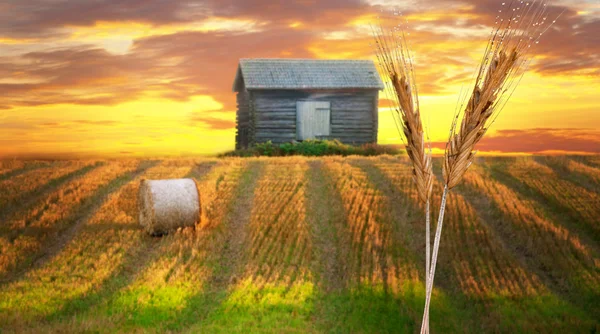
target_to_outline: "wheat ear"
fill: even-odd
[[[416,185],[419,198],[425,205],[426,227],[426,260],[425,281],[427,286],[430,267],[430,219],[429,206],[433,183],[431,152],[426,153],[423,127],[418,100],[418,95],[412,59],[403,30],[397,26],[386,32],[379,23],[377,29],[373,28],[373,33],[375,40],[375,49],[379,65],[386,80],[387,91],[391,90],[395,95],[391,98],[387,98],[393,102],[394,119],[399,132],[406,138],[406,150],[412,164],[412,171],[413,179]]]
[[[547,6],[545,1],[512,1],[506,7],[510,17],[497,17],[497,25],[492,32],[478,70],[474,88],[466,105],[461,105],[458,110],[464,109],[460,130],[456,131],[458,114],[455,115],[451,128],[449,140],[446,147],[443,165],[443,177],[445,183],[436,232],[428,282],[430,286],[426,289],[427,293],[421,333],[425,334],[429,317],[430,302],[440,242],[446,198],[449,191],[459,184],[464,174],[473,161],[475,154],[474,147],[483,137],[512,94],[526,70],[531,59],[530,47],[537,43],[542,34],[556,21],[546,25]]]

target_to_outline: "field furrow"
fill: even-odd
[[[555,174],[566,180],[576,184],[592,192],[596,193],[600,192],[600,166],[596,168],[592,167],[581,162],[580,159],[558,156],[549,156],[547,157],[536,157],[536,161],[548,166],[553,170]]]
[[[2,181],[13,178],[32,170],[53,165],[53,163],[42,161],[32,161],[10,160],[0,160],[0,181]]]
[[[0,303],[0,309],[4,309],[7,318],[2,320],[26,324],[30,320],[41,317],[53,319],[74,314],[100,302],[105,291],[101,290],[97,293],[88,293],[91,289],[104,287],[108,282],[115,284],[108,278],[116,278],[120,268],[127,278],[130,270],[140,269],[162,239],[147,237],[138,225],[137,218],[137,189],[142,178],[173,178],[187,176],[192,170],[193,166],[192,162],[186,162],[182,166],[170,161],[166,161],[154,167],[150,163],[142,162],[143,166],[138,167],[136,175],[129,173],[135,169],[135,165],[123,166],[112,166],[112,170],[104,170],[104,179],[121,168],[119,174],[123,175],[125,167],[131,178],[112,192],[90,218],[85,220],[79,231],[67,245],[57,255],[42,266],[28,273],[25,279],[9,285],[4,293],[11,297]],[[18,316],[24,308],[29,310],[29,319]],[[103,179],[103,175],[100,171],[96,178]],[[72,270],[71,266],[75,266],[76,270]]]
[[[588,319],[576,309],[549,291],[537,275],[528,271],[510,252],[496,234],[487,227],[479,213],[479,208],[475,207],[455,190],[448,196],[438,263],[438,270],[443,276],[436,276],[436,285],[445,286],[440,280],[448,280],[459,287],[458,293],[465,302],[467,308],[475,312],[482,328],[502,328],[507,331],[527,328],[531,331],[546,331],[567,323],[573,325]],[[417,194],[411,175],[411,167],[405,159],[392,162],[381,159],[374,159],[374,164],[398,190],[417,203]],[[442,189],[440,182],[435,182],[431,207],[435,218],[440,204]],[[555,322],[542,322],[544,314],[565,314],[565,319]],[[424,220],[419,220],[415,226],[419,236],[424,235]],[[527,313],[530,319],[541,319],[538,321],[520,321],[520,313]],[[512,322],[499,322],[499,319],[511,319]],[[432,237],[435,230],[435,224],[432,224]]]
[[[287,284],[292,284],[296,278],[310,280],[308,264],[311,248],[308,235],[308,227],[305,220],[306,212],[304,197],[306,182],[305,176],[308,169],[307,163],[303,160],[296,161],[292,160],[287,163],[270,163],[265,167],[262,178],[258,181],[249,225],[250,255],[245,275],[252,277],[254,281],[267,283],[280,282]]]
[[[403,256],[394,256],[401,252],[397,247],[404,248],[398,239],[394,244],[392,239],[393,227],[390,211],[391,204],[387,199],[372,183],[365,172],[345,161],[333,159],[324,162],[328,177],[332,179],[340,195],[346,212],[347,228],[351,237],[352,253],[352,259],[350,263],[351,268],[350,285],[357,286],[365,284],[370,285],[381,284],[386,289],[396,290],[406,282],[418,281],[419,274],[414,258]]]
[[[18,170],[25,168],[26,164],[26,162],[25,161],[17,160],[0,160],[0,177],[2,177],[6,174],[13,171]]]
[[[534,293],[541,287],[538,278],[525,276],[524,270],[515,264],[481,222],[474,209],[462,196],[456,193],[451,193],[447,200],[444,228],[444,242],[440,244],[440,265],[451,266],[452,274],[456,278],[462,292],[468,296],[485,298],[488,294],[499,293],[519,296]],[[411,168],[405,161],[395,163],[375,162],[375,166],[379,168],[398,190],[417,203],[417,194],[411,175]],[[435,182],[431,207],[435,217],[440,204],[441,185]],[[420,223],[420,231],[424,233],[424,217]],[[448,262],[447,258],[455,259],[452,263]],[[434,230],[432,226],[432,235]]]
[[[33,162],[0,161],[0,333],[91,332],[204,332],[351,333],[416,332],[420,327],[424,302],[425,228],[424,205],[419,202],[408,158],[400,156],[349,157],[218,158]],[[600,219],[600,160],[595,156],[479,158],[448,198],[432,301],[430,329],[432,333],[596,332],[600,329]],[[200,190],[201,223],[160,236],[149,236],[138,223],[138,192],[141,179],[194,178]],[[442,189],[439,158],[434,160],[435,183],[431,207],[432,235],[435,229]]]
[[[315,256],[313,270],[317,275],[316,280],[319,284],[319,288],[325,292],[339,292],[348,288],[348,277],[349,277],[347,256],[351,251],[351,236],[346,227],[345,211],[341,197],[335,188],[335,184],[330,179],[326,177],[323,162],[318,160],[309,161],[310,167],[305,201],[311,209],[307,211],[307,218],[312,234],[311,238],[313,243]]]
[[[3,230],[0,257],[0,276],[7,278],[16,275],[20,275],[20,271],[26,269],[45,253],[50,251],[49,245],[63,233],[65,229],[82,218],[95,203],[102,192],[108,190],[103,188],[119,177],[136,169],[139,162],[132,161],[121,163],[109,163],[98,167],[85,174],[85,175],[65,184],[51,193],[47,198],[32,209],[4,223]]]
[[[363,169],[362,159],[352,159],[326,158],[312,163],[310,172],[309,195],[312,210],[308,214],[310,221],[318,225],[313,227],[316,260],[316,272],[321,276],[318,297],[315,303],[317,328],[324,332],[415,332],[420,324],[419,316],[423,306],[424,284],[419,278],[418,260],[414,253],[407,248],[406,241],[410,239],[402,227],[407,222],[395,220],[401,216],[405,218],[410,214],[405,206],[390,202],[375,180],[371,179],[369,172]],[[444,293],[436,289],[436,301],[432,310],[435,315],[443,314],[446,320],[452,312],[451,302]],[[468,326],[451,320],[433,324],[433,329],[444,332],[461,331]],[[325,208],[317,208],[321,204]]]
[[[27,208],[27,204],[30,204],[45,194],[71,179],[82,175],[99,164],[92,161],[63,161],[53,163],[52,165],[45,168],[34,169],[12,178],[0,181],[0,220],[10,219],[14,215]]]
[[[550,168],[530,158],[520,158],[513,160],[493,160],[490,164],[493,172],[510,178],[521,187],[525,186],[527,193],[532,194],[540,199],[540,203],[556,208],[557,215],[566,228],[579,235],[583,239],[586,235],[585,241],[593,245],[596,249],[600,248],[600,219],[600,194],[593,192],[564,179]]]
[[[580,157],[582,156],[576,157],[576,160],[580,162],[588,165],[594,168],[600,168],[600,155],[594,155],[590,156],[586,156]]]
[[[201,224],[195,229],[189,228],[169,234],[149,244],[152,249],[146,249],[142,264],[133,275],[127,275],[126,282],[104,299],[96,310],[116,327],[139,326],[145,328],[181,329],[197,321],[202,314],[202,308],[210,308],[205,302],[204,294],[208,288],[210,278],[215,275],[212,269],[212,262],[222,262],[217,258],[222,251],[227,216],[241,178],[247,172],[247,164],[242,161],[215,164],[211,163],[201,163],[186,176],[197,178],[201,193],[202,215]],[[97,313],[90,313],[97,325],[100,325]],[[147,235],[141,238],[148,239]]]
[[[190,329],[190,332],[204,331],[211,332],[225,331],[233,326],[249,332],[259,332],[267,330],[274,323],[278,323],[282,332],[297,331],[306,331],[310,325],[308,317],[311,309],[311,297],[313,287],[309,265],[311,248],[305,218],[304,194],[307,165],[303,159],[267,160],[260,159],[260,175],[253,173],[257,179],[239,190],[250,192],[238,200],[241,206],[234,209],[232,218],[241,219],[243,223],[231,226],[240,230],[228,236],[221,270],[229,274],[228,282],[222,282],[223,274],[212,278],[212,286],[227,285],[223,295],[213,295],[219,302],[206,318]]]
[[[582,243],[579,237],[563,227],[548,220],[540,208],[536,208],[535,203],[521,196],[513,190],[493,179],[487,170],[479,166],[475,166],[464,176],[465,186],[458,189],[473,202],[478,201],[483,206],[490,217],[484,222],[489,226],[502,238],[505,245],[527,266],[529,270],[545,278],[549,285],[556,293],[567,296],[572,295],[579,295],[583,298],[569,298],[575,303],[595,313],[600,299],[600,276],[598,272],[600,268],[600,258],[596,252]],[[493,212],[499,212],[497,216],[493,218]],[[492,203],[484,203],[487,198]]]

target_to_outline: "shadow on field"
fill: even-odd
[[[561,178],[587,190],[596,193],[600,193],[600,168],[589,166],[583,162],[583,157],[549,156],[535,156],[534,160],[552,169],[555,174]]]
[[[10,243],[14,243],[20,236],[29,236],[34,238],[37,242],[41,242],[41,246],[39,251],[29,251],[25,253],[26,257],[13,265],[7,267],[7,271],[0,276],[0,286],[4,285],[19,279],[25,275],[31,270],[37,268],[40,261],[43,262],[47,258],[52,257],[54,253],[50,246],[52,245],[52,241],[48,240],[50,236],[56,236],[67,228],[65,227],[53,227],[46,229],[40,229],[31,225],[41,218],[44,213],[43,209],[33,216],[25,219],[24,226],[18,227],[10,226],[10,221],[18,215],[28,211],[37,204],[45,199],[50,192],[60,185],[69,181],[83,176],[92,170],[102,165],[100,162],[95,164],[86,166],[49,182],[37,189],[34,195],[28,193],[18,197],[15,201],[16,205],[8,205],[8,209],[4,213],[4,217],[0,212],[0,221],[5,221],[5,224],[9,226],[7,230],[0,230],[2,234]],[[87,213],[93,202],[87,201],[82,204],[80,209],[74,211],[77,213],[63,219],[68,224],[73,223],[81,217],[81,212]]]
[[[66,217],[63,221],[69,223],[64,229],[58,230],[55,228],[45,232],[45,234],[51,233],[56,237],[46,243],[39,253],[32,257],[30,266],[25,270],[14,275],[13,279],[21,277],[30,271],[41,267],[50,261],[66,247],[73,238],[77,235],[79,231],[96,212],[109,197],[111,195],[156,163],[153,161],[141,162],[139,167],[133,172],[126,173],[112,180],[107,184],[99,188],[88,198],[83,201],[70,217]],[[30,228],[26,227],[24,234],[31,233]]]
[[[424,250],[424,240],[415,237],[415,230],[412,225],[420,222],[422,210],[408,198],[398,193],[368,159],[362,158],[323,164],[320,160],[311,163],[308,205],[314,209],[310,217],[313,233],[315,271],[320,289],[316,296],[315,319],[318,330],[326,332],[398,332],[407,333],[419,331],[424,303],[424,285],[420,277],[424,275],[424,255],[418,256],[425,251],[417,252],[420,247]],[[467,325],[449,319],[469,318],[465,316],[456,317],[456,303],[447,297],[444,288],[447,284],[436,286],[436,298],[432,304],[432,316],[447,319],[443,322],[432,324],[432,330],[441,332],[464,331]],[[378,158],[400,163],[396,158]]]
[[[57,165],[56,162],[49,163],[47,162],[40,162],[38,163],[34,163],[26,164],[25,166],[11,170],[11,171],[0,174],[0,181],[2,181],[10,179],[21,175],[30,171],[31,171],[42,168],[51,168]]]
[[[600,200],[596,203],[589,203],[589,198],[585,197],[591,193],[584,190],[573,183],[563,179],[560,174],[554,173],[547,175],[541,174],[537,177],[534,173],[538,166],[544,166],[531,158],[493,158],[485,161],[485,167],[493,178],[498,180],[512,190],[524,197],[536,203],[538,207],[542,208],[552,221],[575,233],[589,246],[598,252],[600,248],[600,227],[597,223],[597,216],[591,217],[584,211],[589,208],[591,212],[600,212]],[[543,178],[540,182],[547,188],[543,190],[532,186],[530,180]],[[526,165],[529,160],[533,165],[533,170],[515,167],[520,162]],[[523,178],[518,178],[509,167],[523,174]]]
[[[158,248],[163,240],[145,235],[145,233],[138,227],[139,233],[144,233],[141,243],[135,250],[125,254],[125,259],[119,269],[115,270],[113,274],[100,283],[100,285],[85,295],[70,300],[63,304],[63,306],[55,312],[47,316],[47,320],[52,321],[62,321],[71,316],[83,314],[102,302],[111,300],[121,290],[131,284],[138,274],[148,267],[152,260],[160,256],[154,250]],[[119,228],[118,231],[123,229]]]
[[[123,264],[85,296],[68,301],[61,309],[49,316],[49,320],[64,321],[64,317],[88,315],[94,320],[93,311],[108,312],[111,325],[121,330],[139,330],[209,332],[251,332],[255,331],[351,333],[416,332],[420,327],[424,301],[424,219],[406,161],[396,157],[347,158],[255,160],[243,165],[241,175],[233,180],[217,174],[209,178],[216,183],[213,202],[207,204],[216,218],[201,230],[176,234],[160,239],[144,236],[139,246],[127,250]],[[556,332],[572,330],[591,331],[598,328],[597,323],[552,294],[519,294],[528,287],[531,273],[518,271],[523,267],[535,273],[537,268],[518,264],[514,250],[505,249],[510,234],[498,235],[497,225],[490,227],[480,220],[491,220],[497,212],[489,212],[489,200],[467,192],[462,200],[463,188],[458,188],[449,204],[443,239],[445,255],[440,255],[431,310],[431,332]],[[159,288],[149,285],[127,294],[127,306],[115,302],[159,258],[169,265]],[[84,227],[91,232],[139,230],[133,225],[107,222]],[[170,276],[186,270],[202,270],[207,272],[169,281]],[[198,178],[208,173],[213,165],[200,164],[189,176]],[[440,198],[438,193],[432,208],[432,234]],[[510,184],[522,190],[515,180],[508,178]],[[170,253],[164,254],[158,249],[168,249]],[[508,180],[503,174],[500,182]]]
[[[228,194],[217,193],[213,203],[206,204],[212,209],[208,214],[214,216],[209,218],[208,234],[202,237],[204,244],[199,245],[207,256],[202,264],[208,270],[208,274],[200,292],[185,299],[183,303],[184,307],[178,310],[160,322],[149,321],[144,327],[159,327],[165,330],[180,330],[193,325],[204,322],[214,314],[231,295],[237,276],[242,274],[248,240],[248,225],[254,198],[254,189],[264,167],[263,162],[253,161],[244,166],[238,183],[231,189],[223,188]],[[220,177],[217,181],[216,188],[224,180]],[[219,220],[216,225],[211,220]],[[147,312],[152,310],[140,311]]]
[[[140,244],[126,250],[123,255],[124,259],[118,268],[89,293],[83,296],[69,300],[59,309],[46,318],[51,321],[63,321],[67,317],[75,315],[81,315],[103,302],[112,302],[119,293],[128,286],[161,255],[158,251],[165,242],[171,241],[170,236],[162,238],[148,236],[139,225],[137,221],[137,185],[125,189],[119,196],[119,203],[124,202],[132,203],[128,213],[132,223],[109,223],[87,224],[83,227],[88,234],[101,236],[103,232],[115,232],[110,236],[111,241],[118,243],[117,238],[126,237],[130,234],[123,233],[129,231],[141,235]],[[187,177],[201,176],[209,172],[215,164],[214,162],[207,162],[196,165]],[[130,181],[157,163],[153,162],[142,166],[127,180]],[[129,183],[124,181],[123,185]]]
[[[594,251],[580,244],[580,239],[554,223],[548,216],[543,205],[535,206],[505,184],[499,182],[490,176],[489,171],[490,166],[485,161],[479,161],[483,168],[471,172],[486,180],[476,186],[474,182],[465,182],[457,187],[457,191],[474,206],[483,224],[490,228],[502,243],[503,248],[513,256],[533,276],[538,276],[549,291],[555,298],[571,304],[599,319],[600,296],[596,290],[597,281],[593,279],[596,269],[594,263],[599,260]],[[484,190],[485,184],[489,187]],[[509,200],[510,204],[504,202]]]
[[[244,263],[247,227],[256,181],[262,169],[262,163],[252,162],[235,167],[240,173],[236,174],[229,167],[222,170],[205,185],[214,189],[206,189],[209,198],[203,197],[202,214],[207,220],[195,231],[187,230],[169,235],[159,239],[148,237],[148,240],[157,240],[155,245],[150,245],[144,237],[144,248],[128,255],[127,262],[88,300],[74,300],[73,304],[107,304],[99,310],[109,313],[112,328],[141,329],[180,330],[203,321],[212,315],[232,293],[232,289]],[[157,273],[157,280],[146,284],[142,282],[131,289],[127,289],[136,281],[136,276],[145,271],[150,265],[154,266],[152,271]],[[198,165],[188,177],[193,177],[198,180],[209,173],[216,162],[210,162],[210,166],[206,164]],[[240,175],[239,180],[230,174]],[[76,310],[72,309],[68,314],[74,314]]]
[[[47,197],[49,193],[70,181],[82,176],[94,169],[100,167],[103,163],[99,162],[92,165],[88,165],[67,174],[51,180],[43,185],[29,192],[21,194],[8,203],[4,204],[0,211],[0,221],[7,222],[15,219],[18,214],[28,211],[38,203]],[[55,164],[51,164],[44,168],[52,168]],[[2,231],[2,233],[12,233],[12,231]],[[31,218],[36,220],[36,217]]]
[[[498,331],[521,332],[596,328],[589,316],[556,295],[545,293],[533,294],[528,290],[535,279],[521,275],[523,269],[514,267],[507,252],[480,223],[486,216],[478,216],[460,196],[455,194],[449,201],[446,218],[445,239],[446,245],[442,245],[441,262],[436,271],[436,292],[432,305],[431,326],[433,332],[481,332]],[[394,181],[389,175],[398,175],[398,169],[407,163],[398,159],[348,159],[348,163],[359,170],[351,172],[347,178],[363,182],[361,186],[341,188],[341,198],[355,192],[348,218],[348,224],[352,225],[352,212],[361,210],[360,203],[370,203],[370,211],[387,211],[388,215],[379,216],[378,223],[389,226],[369,231],[385,231],[390,234],[391,241],[386,250],[394,259],[390,267],[412,269],[399,271],[387,281],[383,280],[379,285],[374,285],[368,281],[340,294],[326,294],[323,298],[325,303],[324,310],[335,310],[323,328],[328,331],[332,328],[338,328],[340,332],[382,332],[395,331],[400,327],[404,333],[416,331],[420,326],[424,296],[423,288],[424,246],[424,234],[423,209],[419,207],[414,186],[410,177],[410,168],[404,168],[408,174]],[[378,208],[369,198],[373,193],[367,190],[362,194],[354,188],[369,188],[369,181],[373,184],[375,190],[382,193],[385,204]],[[375,309],[380,314],[388,314],[384,318],[370,312],[360,313],[366,309]],[[433,208],[439,206],[439,194],[434,193]],[[365,259],[365,246],[357,248],[361,258]],[[452,254],[452,261],[444,260],[444,254]],[[366,175],[367,181],[360,181],[360,171]],[[463,244],[450,245],[463,239]],[[393,282],[390,287],[385,287],[389,282]],[[391,168],[386,173],[383,168]],[[436,229],[433,222],[432,232]]]
[[[484,220],[490,218],[487,210],[480,207],[481,193],[478,197],[462,198],[461,190],[463,186],[459,186],[449,198],[446,212],[439,264],[436,274],[436,289],[442,288],[443,292],[451,298],[451,312],[458,312],[451,318],[458,320],[464,328],[458,328],[459,332],[495,331],[518,332],[566,330],[574,328],[585,329],[594,328],[594,322],[583,312],[559,297],[546,290],[537,279],[515,261],[510,252],[494,232],[489,231]],[[416,207],[416,195],[413,184],[410,179],[410,168],[404,168],[405,172],[394,171],[401,165],[377,163],[373,161],[360,161],[361,168],[369,174],[371,178],[393,203],[399,203],[392,210],[405,206],[395,193],[409,192],[412,205],[411,211],[422,212],[422,209]],[[417,233],[409,233],[409,238],[422,240],[425,226],[419,217],[408,229]],[[436,211],[439,205],[439,185],[436,185],[433,196],[432,213],[432,232],[434,232]],[[434,158],[434,172],[441,178],[441,162]],[[436,328],[444,318],[432,315],[432,328]],[[418,254],[424,254],[423,246],[415,247],[414,242],[412,248]],[[395,181],[389,175],[400,175],[407,173]],[[452,261],[444,260],[444,254],[450,254]],[[402,225],[402,218],[397,216],[396,223]],[[425,260],[421,258],[419,263]]]
[[[313,285],[308,273],[310,256],[308,232],[304,219],[305,212],[304,199],[306,165],[305,161],[284,160],[252,167],[236,191],[238,195],[232,201],[233,208],[227,216],[226,231],[223,236],[223,248],[218,257],[209,263],[212,272],[207,285],[202,293],[187,300],[185,308],[167,328],[178,329],[189,327],[190,331],[219,332],[248,332],[274,330],[286,332],[307,330],[307,322],[312,311]]]

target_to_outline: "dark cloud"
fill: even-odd
[[[597,56],[600,54],[600,18],[588,22],[571,10],[558,19],[556,26],[547,31],[541,40],[540,44],[536,45],[536,52],[546,57],[534,65],[534,70],[544,74],[571,73],[570,72],[583,70],[596,75],[600,74],[600,57]]]
[[[546,13],[547,22],[556,21],[542,36],[539,43],[532,46],[533,53],[539,56],[544,56],[540,60],[533,64],[532,69],[542,74],[557,74],[562,73],[567,74],[582,70],[592,73],[599,74],[600,60],[597,56],[600,52],[600,16],[579,15],[576,3],[570,7],[563,4],[553,6],[552,2],[547,6]],[[469,11],[479,17],[473,24],[483,24],[490,27],[494,25],[499,8],[507,8],[501,6],[499,1],[493,0],[462,0],[473,7]],[[453,3],[455,0],[446,0]],[[507,5],[511,2],[506,0]]]
[[[282,23],[292,20],[298,20],[322,26],[341,25],[348,17],[368,10],[370,6],[364,0],[334,0],[324,1],[308,0],[286,1],[256,0],[207,0],[203,1],[185,0],[130,0],[126,1],[116,0],[60,0],[56,1],[36,0],[9,0],[8,4],[3,4],[0,8],[0,37],[36,38],[58,37],[66,33],[60,29],[67,26],[92,26],[98,22],[140,22],[159,25],[194,22],[213,16],[236,18],[248,18],[256,20]]]
[[[50,78],[52,79],[41,86],[45,88],[65,88],[107,84],[121,83],[128,80],[132,76],[138,76],[150,66],[144,60],[131,55],[113,55],[102,49],[94,48],[79,47],[75,48],[49,51],[45,52],[35,52],[24,54],[21,59],[30,61],[28,65],[22,65],[21,71],[31,77],[38,78]]]
[[[169,78],[168,74],[160,75],[154,69],[155,60],[140,57],[136,55],[113,55],[102,49],[82,46],[71,48],[27,53],[22,56],[20,62],[14,64],[10,71],[14,73],[20,73],[22,77],[37,79],[39,83],[21,83],[0,84],[0,88],[6,103],[15,106],[35,106],[53,104],[111,105],[134,100],[146,91],[148,85],[158,80]]]
[[[36,106],[48,104],[113,105],[142,98],[149,90],[171,100],[188,101],[192,95],[209,95],[224,105],[223,111],[235,111],[235,98],[231,88],[239,58],[273,57],[314,58],[332,54],[340,57],[364,59],[373,56],[369,44],[373,38],[347,25],[351,20],[379,9],[360,0],[339,0],[327,1],[305,0],[277,2],[262,0],[236,1],[232,0],[182,1],[153,0],[143,1],[89,0],[62,0],[50,2],[39,0],[13,0],[0,6],[0,36],[41,38],[63,26],[89,26],[99,21],[118,22],[145,22],[156,25],[197,21],[210,16],[253,19],[265,24],[260,31],[181,32],[135,40],[128,53],[123,55],[112,54],[103,49],[89,45],[24,53],[18,62],[0,55],[0,77],[5,78],[25,78],[37,83],[0,83],[3,96],[2,110],[14,106]],[[421,95],[448,93],[447,88],[458,83],[471,84],[471,75],[476,66],[466,55],[463,42],[484,46],[484,38],[472,35],[460,36],[453,29],[490,29],[500,4],[494,0],[446,0],[432,8],[430,0],[406,12],[426,15],[430,11],[438,12],[448,6],[448,12],[437,15],[433,21],[415,22],[410,41],[418,59],[415,69]],[[600,19],[580,16],[571,8],[567,8],[556,25],[546,33],[535,52],[545,57],[533,65],[534,70],[548,74],[571,73],[584,70],[587,74],[600,74]],[[324,40],[324,33],[347,30],[352,39]],[[551,7],[549,16],[557,15],[564,7]],[[287,26],[293,21],[303,22],[297,30]]]
[[[367,13],[373,10],[371,6],[365,1],[361,0],[330,0],[326,1],[312,0],[279,1],[265,0],[248,0],[244,1],[234,0],[211,0],[207,1],[212,9],[213,15],[225,17],[239,17],[278,22],[298,21],[306,23],[310,26],[324,27],[339,26],[343,25],[351,17]]]
[[[495,134],[484,137],[480,143],[476,146],[476,149],[487,152],[505,152],[542,153],[548,151],[581,152],[592,153],[600,153],[600,131],[593,129],[571,129],[567,128],[563,129],[549,128],[535,128],[533,129],[518,129],[498,130]],[[436,142],[431,145],[436,148],[445,148],[445,142]]]
[[[65,33],[59,29],[68,26],[90,26],[100,21],[111,22],[143,22],[157,25],[192,21],[206,17],[207,11],[205,6],[199,5],[197,1],[183,0],[130,0],[126,1],[114,0],[60,0],[56,1],[36,0],[9,0],[0,10],[0,36],[19,38],[35,38],[56,37]]]
[[[304,47],[317,37],[312,33],[288,28],[283,29],[246,33],[218,33],[184,32],[166,36],[151,37],[137,40],[132,47],[132,52],[143,56],[150,55],[159,59],[180,59],[176,65],[162,69],[178,79],[168,84],[156,84],[153,89],[165,90],[164,97],[180,100],[187,100],[192,94],[205,94],[211,96],[224,105],[224,110],[235,110],[235,97],[231,90],[237,69],[239,58],[281,57],[281,51],[286,49],[289,53],[289,57],[310,57],[311,55]]]
[[[252,57],[280,57],[283,49],[291,57],[312,57],[304,47],[317,37],[314,33],[285,28],[260,32],[242,33],[198,32],[185,32],[136,40],[129,54],[116,55],[95,47],[84,46],[24,54],[20,62],[12,64],[0,61],[7,72],[38,80],[41,83],[5,83],[0,85],[5,104],[15,106],[33,106],[64,103],[86,105],[113,105],[133,100],[150,91],[157,92],[165,98],[187,102],[192,95],[210,95],[224,105],[224,110],[235,110],[235,98],[231,90],[239,58]]]

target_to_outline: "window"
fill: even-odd
[[[297,139],[299,140],[314,139],[329,136],[330,134],[331,115],[330,108],[330,102],[324,101],[298,101],[296,107],[297,121],[296,125],[297,133]]]

